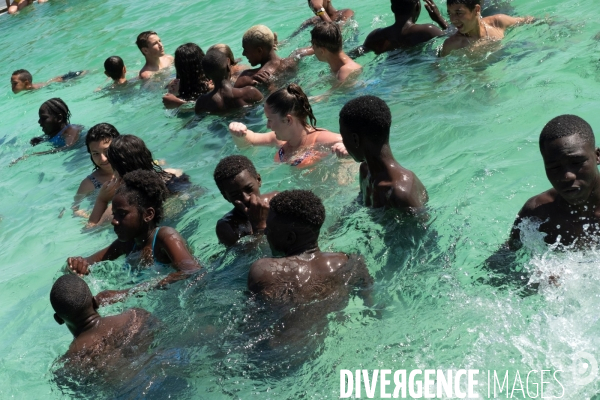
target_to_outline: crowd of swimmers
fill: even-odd
[[[236,120],[228,125],[232,140],[241,149],[248,146],[273,146],[273,160],[297,168],[309,167],[332,152],[358,161],[361,200],[365,207],[395,209],[400,213],[427,217],[428,190],[415,173],[398,163],[390,146],[392,114],[384,100],[370,95],[350,99],[339,111],[339,134],[319,127],[308,98],[299,85],[287,83],[298,70],[298,59],[312,55],[329,65],[333,79],[340,82],[357,79],[363,68],[343,51],[342,25],[355,14],[351,9],[336,10],[330,0],[308,0],[308,4],[316,16],[304,22],[294,35],[311,26],[311,47],[294,51],[290,57],[282,58],[277,54],[277,36],[264,25],[252,26],[242,37],[243,54],[251,66],[244,66],[227,45],[217,43],[205,52],[193,42],[179,46],[173,56],[166,54],[159,35],[152,31],[142,32],[135,41],[146,61],[134,80],[147,80],[174,64],[177,77],[168,83],[163,102],[166,108],[186,107],[198,113],[221,113],[263,102],[269,133],[255,133]],[[111,221],[116,235],[115,241],[88,257],[76,256],[67,258],[68,274],[56,280],[50,296],[57,323],[65,323],[75,337],[67,355],[75,360],[82,349],[90,349],[116,332],[128,330],[147,317],[147,312],[135,308],[115,317],[101,318],[96,309],[125,299],[129,296],[203,274],[202,268],[179,233],[171,227],[161,226],[166,198],[180,194],[191,182],[183,171],[162,169],[140,137],[120,134],[112,124],[100,123],[90,128],[84,138],[94,170],[80,184],[73,207],[75,214],[87,218],[91,226]],[[233,209],[216,222],[216,237],[224,246],[234,246],[243,238],[256,241],[265,236],[274,257],[258,259],[248,270],[248,290],[268,302],[290,304],[310,303],[353,288],[366,294],[374,281],[360,257],[337,252],[321,252],[318,238],[327,213],[320,198],[308,190],[269,191],[263,189],[261,176],[250,159],[238,154],[220,159],[212,176],[225,201],[229,202]],[[600,233],[600,150],[596,146],[592,129],[586,121],[573,115],[561,115],[549,121],[540,133],[539,146],[551,189],[529,199],[519,213],[505,247],[515,251],[522,246],[522,223],[526,220],[537,220],[547,243],[584,246]],[[348,52],[357,56],[372,51],[378,54],[397,49],[407,49],[447,34],[449,26],[432,0],[423,0],[426,10],[436,25],[416,23],[421,11],[421,0],[390,0],[396,24],[370,33],[361,47]],[[472,50],[482,43],[501,39],[509,27],[534,21],[532,17],[518,18],[500,14],[482,18],[480,0],[447,0],[449,21],[457,30],[444,41],[440,55]],[[159,281],[142,283],[130,288],[104,291],[93,296],[83,278],[96,263],[135,253],[142,265],[157,263],[171,266],[174,271]],[[52,98],[39,107],[39,123],[45,135],[31,139],[32,146],[47,141],[54,149],[33,154],[42,154],[71,148],[83,134],[83,126],[71,124],[69,107],[60,98]],[[105,74],[112,80],[111,88],[130,83],[123,59],[113,55],[104,61]],[[28,71],[18,69],[11,76],[12,92],[38,89],[51,82],[36,84]],[[97,195],[91,212],[80,209],[80,200],[92,194]],[[50,81],[66,80],[82,74],[72,73]]]

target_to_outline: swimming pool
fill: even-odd
[[[564,399],[588,399],[600,390],[597,380],[582,386],[574,384],[573,356],[582,350],[598,357],[600,254],[594,251],[557,254],[541,251],[520,258],[523,269],[561,273],[560,287],[543,285],[537,294],[522,297],[514,286],[497,287],[487,284],[483,263],[506,240],[514,217],[526,199],[548,188],[537,144],[542,125],[558,114],[575,113],[599,130],[598,95],[600,84],[597,5],[573,1],[512,1],[517,14],[548,18],[548,22],[512,29],[498,50],[471,58],[436,59],[431,49],[442,43],[441,38],[421,51],[359,58],[365,69],[359,86],[313,105],[318,125],[338,132],[337,115],[344,102],[360,94],[375,94],[387,101],[394,115],[392,147],[399,162],[416,173],[429,191],[432,220],[426,231],[413,231],[392,215],[353,206],[358,189],[356,164],[331,158],[307,172],[273,164],[273,149],[257,148],[241,151],[254,161],[263,178],[263,190],[311,188],[323,199],[328,213],[320,247],[363,254],[376,281],[375,296],[381,315],[365,314],[361,300],[354,299],[340,312],[328,315],[324,329],[286,348],[268,349],[263,344],[271,331],[266,312],[247,300],[245,289],[247,267],[268,248],[227,250],[217,244],[213,225],[229,208],[212,182],[212,170],[221,157],[238,152],[225,129],[231,118],[246,123],[250,129],[264,131],[266,122],[260,108],[230,118],[210,117],[197,121],[162,110],[160,84],[126,93],[94,92],[106,82],[101,65],[110,54],[122,56],[132,77],[144,61],[134,43],[138,32],[156,29],[170,55],[181,43],[196,42],[204,49],[217,42],[228,43],[239,58],[244,29],[263,22],[285,39],[310,13],[304,2],[180,1],[175,9],[166,9],[163,1],[127,3],[56,0],[29,8],[16,17],[0,16],[4,39],[0,44],[5,82],[0,92],[0,108],[3,118],[0,143],[2,241],[0,275],[0,367],[0,397],[33,398],[95,397],[84,390],[62,392],[53,380],[50,366],[72,339],[67,329],[54,323],[47,294],[68,256],[87,255],[114,239],[112,229],[82,233],[83,221],[68,212],[77,185],[92,170],[84,148],[66,153],[29,158],[10,168],[8,163],[30,150],[29,139],[40,134],[37,118],[38,107],[50,97],[62,97],[72,110],[72,122],[91,126],[102,121],[114,124],[121,132],[141,136],[157,158],[165,159],[171,167],[184,169],[195,183],[208,190],[168,222],[178,229],[209,272],[202,282],[187,282],[103,310],[106,315],[137,305],[153,312],[165,323],[154,354],[141,374],[118,390],[123,396],[164,398],[168,393],[181,398],[339,398],[341,369],[474,369],[525,374],[532,370],[563,370]],[[394,22],[387,2],[336,1],[335,5],[356,10],[356,25],[345,31],[346,48],[355,47],[373,29]],[[79,68],[91,70],[83,78],[14,97],[10,90],[8,73],[20,68],[29,69],[37,83]],[[297,80],[311,97],[328,90],[327,66],[312,60],[303,60]],[[88,279],[94,292],[132,280],[119,261],[100,268]],[[282,56],[310,41],[307,31],[280,49]],[[561,394],[557,384],[548,386],[548,393]],[[487,386],[480,385],[479,394],[487,396]]]

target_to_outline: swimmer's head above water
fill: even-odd
[[[231,49],[228,45],[224,44],[215,44],[208,49],[208,51],[213,50],[217,50],[227,56],[227,57],[230,61],[230,65],[234,66],[238,64]]]
[[[69,109],[62,99],[58,98],[52,98],[43,103],[39,110],[39,118],[38,122],[45,134],[52,137],[59,133],[67,124],[69,126],[71,114]]]
[[[53,285],[50,294],[50,302],[55,312],[54,317],[55,321],[59,324],[66,324],[75,337],[77,336],[80,328],[84,325],[89,318],[97,315],[98,305],[91,292],[86,282],[77,275],[62,275]]]
[[[321,48],[335,54],[342,52],[343,40],[341,30],[338,24],[333,22],[320,22],[311,30],[311,41],[315,54],[320,61],[324,61],[319,56],[317,48]]]
[[[292,249],[305,250],[317,247],[320,230],[325,220],[326,213],[321,199],[309,190],[289,190],[279,193],[270,200],[270,208],[267,220],[266,236],[273,253],[288,255]]]
[[[133,135],[120,135],[111,141],[107,154],[108,159],[113,169],[122,177],[128,173],[139,169],[158,172],[163,172],[162,168],[155,163],[152,154],[145,144],[143,140]]]
[[[111,56],[105,60],[104,65],[105,71],[105,75],[114,80],[114,81],[118,81],[125,78],[126,74],[126,68],[123,61],[121,57],[117,56]]]
[[[24,90],[30,90],[34,89],[33,84],[33,79],[31,74],[28,70],[20,69],[13,72],[11,76],[11,88],[13,93],[16,94]]]
[[[109,146],[112,140],[120,135],[117,129],[112,125],[108,123],[100,123],[90,128],[85,138],[87,150],[94,165],[94,171],[99,169],[107,163],[110,165],[106,154]],[[99,144],[102,149],[96,149],[96,144]],[[93,151],[90,147],[91,144],[94,148]]]
[[[421,5],[420,0],[391,0],[391,9],[394,14],[399,15],[412,15],[415,22],[420,14],[421,9]]]
[[[179,98],[189,101],[195,100],[201,95],[209,91],[208,83],[202,65],[202,61],[205,56],[204,52],[196,43],[186,43],[177,48],[174,55],[174,63],[176,71],[176,78],[180,80],[179,85]]]
[[[232,155],[222,159],[215,168],[213,176],[216,184],[225,200],[233,204],[237,201],[241,201],[246,206],[251,195],[260,196],[260,188],[262,184],[261,178],[252,162],[247,157],[240,155]]]
[[[202,67],[207,78],[213,81],[215,85],[219,84],[221,81],[230,79],[230,61],[228,57],[220,51],[216,49],[213,49],[208,51],[202,62]]]
[[[291,84],[286,87],[278,90],[270,95],[265,102],[265,112],[267,116],[272,115],[282,120],[283,124],[278,123],[281,121],[271,121],[268,127],[277,133],[276,127],[280,126],[284,128],[287,125],[291,125],[294,119],[300,122],[303,126],[315,128],[317,121],[313,113],[312,108],[306,95],[298,84]]]
[[[156,32],[152,31],[146,31],[139,34],[136,41],[136,44],[142,53],[146,57],[160,57],[165,55],[164,48],[160,39]]]
[[[548,122],[540,134],[539,143],[547,177],[553,187],[564,200],[573,205],[585,203],[593,192],[600,189],[600,174],[597,167],[600,163],[600,149],[596,148],[594,133],[590,125],[580,117],[573,115],[561,115]]]
[[[273,32],[267,27],[263,25],[256,25],[247,30],[244,34],[242,39],[243,55],[248,59],[249,63],[253,66],[264,63],[270,54],[276,47],[276,38]]]

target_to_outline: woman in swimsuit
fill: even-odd
[[[205,55],[202,49],[197,45],[193,43],[188,43],[178,47],[175,52],[174,61],[176,72],[176,78],[168,86],[168,93],[163,96],[163,103],[165,107],[169,109],[176,108],[190,102],[194,103],[200,95],[207,93],[213,88],[209,80],[205,75],[202,66],[202,61]]]
[[[252,145],[267,145],[280,147],[275,155],[275,161],[288,163],[294,166],[305,167],[317,161],[328,153],[321,150],[328,147],[339,156],[347,156],[348,154],[342,142],[341,135],[314,126],[317,122],[307,97],[299,86],[295,84],[291,84],[271,94],[265,102],[264,109],[267,120],[267,127],[273,131],[266,133],[256,133],[250,130],[242,123],[234,122],[229,125],[229,129],[235,143],[240,147],[244,147]]]
[[[85,138],[87,150],[94,166],[93,172],[82,180],[74,199],[73,210],[75,214],[80,216],[89,217],[86,213],[79,209],[80,202],[89,194],[99,190],[103,184],[114,178],[113,170],[108,160],[107,155],[108,148],[112,140],[120,135],[116,128],[112,125],[107,123],[101,123],[90,128]]]
[[[121,177],[130,172],[140,169],[152,172],[158,175],[166,185],[169,195],[175,194],[184,190],[190,186],[189,176],[180,170],[170,169],[164,170],[155,162],[151,152],[147,147],[142,139],[132,135],[120,135],[111,141],[107,151],[107,158],[114,172],[114,177],[103,184],[98,193],[92,213],[89,218],[88,223],[88,228],[102,222],[110,220],[111,214],[111,209],[109,205],[118,188],[122,185],[122,181]]]
[[[58,149],[54,150],[60,150],[72,146],[78,141],[82,126],[69,123],[71,115],[69,108],[61,98],[53,98],[43,103],[39,110],[39,118],[38,122],[45,136],[32,138],[30,144],[34,146],[46,140]],[[44,152],[33,154],[46,154]]]
[[[89,273],[89,267],[98,262],[117,259],[122,255],[140,251],[140,263],[147,266],[156,263],[172,266],[175,271],[154,284],[145,283],[129,289],[121,290],[109,290],[99,293],[96,298],[102,306],[123,300],[131,294],[156,288],[187,278],[202,268],[191,254],[185,241],[175,229],[164,226],[159,228],[158,224],[164,215],[163,204],[169,192],[162,178],[154,171],[137,170],[123,175],[123,185],[117,190],[113,200],[113,212],[112,223],[117,239],[107,247],[88,257],[71,257],[66,260],[70,271],[81,276]]]

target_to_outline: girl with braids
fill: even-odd
[[[70,271],[81,276],[88,274],[90,265],[103,261],[116,259],[123,255],[139,252],[141,265],[163,264],[172,266],[174,271],[154,285],[142,284],[130,289],[120,290],[109,290],[99,293],[96,297],[101,306],[123,300],[129,295],[154,288],[162,287],[176,281],[186,279],[202,268],[191,254],[185,241],[174,228],[158,225],[164,215],[163,204],[169,192],[161,176],[153,171],[143,170],[136,170],[123,175],[123,183],[114,196],[112,222],[117,239],[107,247],[88,257],[72,257],[67,259],[67,264]]]
[[[176,108],[188,102],[195,102],[199,96],[212,90],[212,86],[204,73],[202,66],[202,60],[205,54],[199,46],[193,43],[188,43],[178,47],[175,53],[175,57],[174,61],[176,72],[176,78],[168,85],[169,93],[163,97],[163,103],[166,108]]]
[[[103,184],[111,180],[114,176],[112,167],[109,162],[107,156],[108,148],[112,140],[120,135],[116,128],[112,125],[107,123],[101,123],[90,128],[85,138],[87,150],[90,155],[90,158],[94,167],[92,173],[85,178],[81,183],[75,197],[75,202],[76,206],[85,196],[101,188]]]
[[[33,147],[46,140],[57,148],[51,152],[70,147],[78,141],[82,126],[78,125],[70,124],[71,113],[67,105],[59,98],[53,98],[43,103],[39,110],[39,118],[38,122],[46,136],[32,138],[30,143]],[[35,154],[45,154],[50,152],[34,153]]]
[[[225,55],[230,60],[231,72],[231,80],[234,84],[240,74],[245,70],[250,67],[246,65],[240,64],[241,59],[236,59],[231,49],[228,45],[224,44],[215,44],[208,49],[208,51],[213,50],[213,49],[219,51]]]
[[[264,109],[267,120],[267,127],[273,131],[264,134],[251,131],[242,123],[234,122],[229,125],[230,132],[236,145],[243,147],[254,145],[267,145],[280,147],[275,156],[275,162],[286,162],[293,166],[305,167],[317,161],[328,153],[315,149],[325,147],[329,148],[339,156],[347,156],[348,154],[343,144],[341,135],[314,126],[317,122],[307,97],[300,87],[295,84],[291,84],[271,94],[265,102]]]
[[[189,176],[180,170],[168,169],[164,170],[155,162],[151,152],[146,146],[143,140],[133,135],[120,135],[111,141],[110,145],[107,152],[107,158],[114,172],[114,177],[102,185],[96,199],[92,213],[89,218],[89,222],[88,226],[92,226],[102,221],[109,219],[111,211],[109,204],[112,200],[116,191],[122,184],[122,178],[125,174],[139,169],[156,173],[166,185],[169,195],[173,195],[185,189],[190,185]]]

